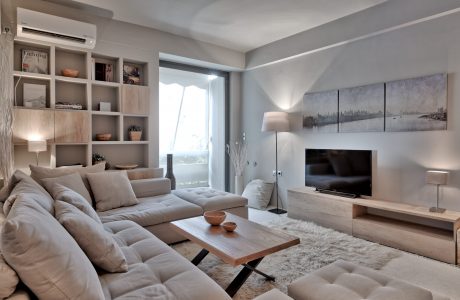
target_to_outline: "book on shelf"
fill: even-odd
[[[26,72],[44,74],[48,74],[48,53],[46,52],[34,50],[26,49],[22,49],[22,54],[21,71]]]
[[[55,104],[55,108],[58,109],[64,109],[77,110],[81,110],[83,109],[83,105],[79,104],[64,102],[58,102]]]

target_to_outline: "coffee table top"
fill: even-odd
[[[203,216],[180,220],[172,222],[173,228],[179,233],[229,264],[235,266],[241,265],[287,248],[300,243],[299,238],[267,227],[247,220],[227,212],[226,222],[229,221],[235,222],[238,226],[234,232],[227,232],[220,226],[212,226],[207,223]]]

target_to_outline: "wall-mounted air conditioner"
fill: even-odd
[[[55,16],[17,7],[17,36],[30,39],[77,47],[92,49],[95,47],[96,41],[96,26],[92,24],[82,22]]]

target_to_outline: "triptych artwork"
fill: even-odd
[[[305,94],[303,101],[303,126],[317,132],[390,132],[413,131],[447,130],[447,74],[437,74],[416,78],[375,84],[338,90]]]

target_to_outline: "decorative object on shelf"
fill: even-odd
[[[138,66],[131,64],[124,64],[123,67],[123,83],[125,84],[140,85],[141,83],[141,76],[140,69]]]
[[[107,161],[105,157],[101,154],[96,152],[92,156],[92,163],[93,165],[101,163],[105,163],[105,168],[106,170],[110,169],[110,165]]]
[[[134,125],[130,125],[128,129],[129,137],[131,141],[140,141],[142,136],[142,129],[140,126]]]
[[[79,104],[77,104],[66,102],[58,102],[55,104],[55,108],[57,109],[61,109],[78,110],[83,110],[83,105]]]
[[[45,152],[47,149],[47,144],[46,140],[29,140],[28,143],[28,152],[34,152],[36,155],[36,163],[37,167],[39,163],[39,153],[41,152]]]
[[[212,225],[214,226],[218,226],[219,225],[224,221],[226,217],[226,213],[223,211],[205,211],[203,215],[206,221],[207,222]]]
[[[23,101],[24,107],[31,108],[45,108],[46,106],[46,85],[24,83],[23,86]]]
[[[96,134],[96,140],[99,141],[110,141],[112,136],[110,133],[102,133],[100,134]]]
[[[62,69],[61,72],[62,76],[74,78],[77,78],[79,75],[79,71],[74,69],[66,68]]]
[[[236,141],[227,145],[228,151],[235,173],[235,194],[242,195],[244,188],[243,173],[245,168],[247,164],[247,147],[245,143]]]
[[[99,102],[99,111],[101,111],[110,112],[111,110],[111,103],[109,102],[101,102],[103,101]]]
[[[222,226],[227,232],[231,232],[235,231],[236,227],[237,229],[237,224],[234,222],[226,222],[222,224]]]
[[[439,189],[440,185],[445,185],[447,184],[448,176],[449,172],[443,171],[432,170],[428,170],[426,173],[425,182],[428,184],[433,184],[437,186],[437,194],[436,207],[431,207],[428,211],[433,212],[441,213],[445,212],[445,208],[439,208]]]
[[[283,214],[287,212],[279,206],[279,196],[278,173],[278,150],[277,145],[278,137],[277,139],[278,132],[288,132],[290,128],[289,123],[289,117],[288,113],[284,112],[265,112],[263,117],[262,132],[275,132],[275,177],[276,201],[277,209],[271,209],[268,211],[277,214]]]
[[[170,179],[171,185],[171,189],[174,190],[175,190],[176,186],[176,181],[175,177],[173,173],[173,154],[167,154],[167,171],[165,177],[166,178]]]
[[[95,62],[95,67],[94,65],[95,71],[95,80],[102,81],[113,82],[114,79],[113,74],[113,64],[109,63],[105,63]]]
[[[12,142],[13,138],[13,114],[14,95],[15,95],[13,87],[14,83],[12,71],[13,69],[13,35],[10,33],[5,33],[0,35],[0,62],[0,72],[1,76],[0,83],[0,115],[2,116],[2,120],[0,123],[0,175],[3,179],[3,184],[6,185],[12,174],[14,167],[13,146]]]
[[[115,165],[115,168],[123,170],[127,170],[134,169],[138,167],[138,164],[118,164],[120,165]]]
[[[21,71],[26,72],[44,74],[48,74],[48,54],[47,52],[28,49],[22,49],[22,64]]]

